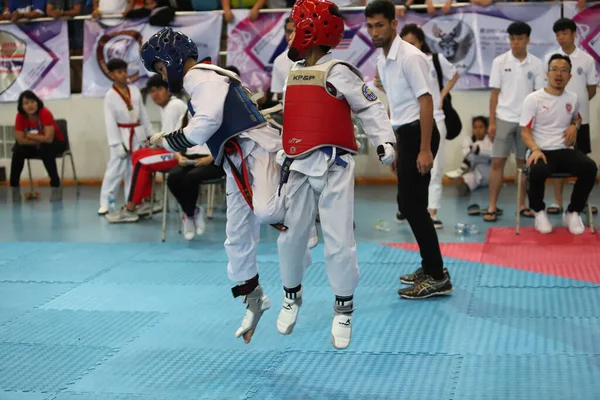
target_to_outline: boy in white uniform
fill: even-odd
[[[214,158],[215,165],[223,165],[226,172],[227,214],[225,250],[228,256],[228,277],[238,283],[232,290],[234,297],[242,296],[246,309],[245,317],[236,333],[236,337],[243,337],[245,342],[249,343],[263,312],[270,308],[270,298],[264,294],[259,282],[257,262],[257,248],[260,236],[260,223],[269,223],[281,231],[287,228],[281,224],[285,211],[277,191],[280,169],[275,160],[277,151],[281,149],[281,140],[277,131],[267,125],[266,121],[241,84],[239,77],[233,72],[211,65],[209,58],[197,64],[198,54],[197,45],[186,36],[169,28],[164,28],[153,36],[141,48],[141,58],[147,70],[160,73],[167,82],[172,93],[177,93],[183,88],[191,98],[188,105],[192,117],[186,127],[170,133],[162,132],[152,136],[151,143],[159,144],[167,150],[180,152],[197,145],[207,144]],[[311,263],[309,250],[305,247],[305,259],[307,264]]]
[[[552,233],[552,226],[546,214],[544,200],[545,182],[552,173],[568,173],[577,177],[571,197],[571,201],[563,216],[563,222],[572,234],[582,234],[585,228],[580,216],[586,205],[587,200],[594,185],[598,168],[593,160],[582,152],[574,149],[581,120],[577,95],[565,89],[571,76],[572,66],[568,56],[557,54],[550,57],[548,72],[548,83],[546,87],[527,96],[524,102],[520,122],[523,140],[530,151],[527,163],[529,170],[529,200],[531,208],[535,211],[535,229],[542,233]]]
[[[326,0],[298,0],[292,9],[291,16],[302,35],[292,35],[289,56],[293,61],[304,60],[293,65],[286,83],[284,105],[283,150],[280,155],[283,160],[281,184],[287,186],[285,224],[289,230],[281,233],[278,240],[279,257],[284,291],[284,302],[277,321],[277,330],[283,334],[292,334],[302,302],[302,283],[304,272],[303,257],[318,208],[323,232],[325,252],[325,266],[331,288],[335,296],[334,315],[331,331],[331,341],[335,349],[347,349],[351,340],[353,309],[353,297],[359,277],[353,228],[354,212],[354,155],[358,151],[352,118],[353,111],[376,148],[381,162],[389,166],[394,160],[395,136],[383,105],[364,83],[361,73],[352,65],[332,58],[328,52],[342,41],[344,23],[335,4]]]
[[[125,199],[129,198],[132,170],[131,154],[142,146],[144,142],[152,133],[151,125],[143,103],[141,94],[137,86],[128,84],[127,63],[120,59],[111,59],[107,64],[110,77],[114,83],[113,87],[106,93],[104,100],[104,107],[105,125],[109,148],[109,159],[101,187],[99,215],[106,215],[109,210],[109,197],[116,200],[123,177],[125,181]]]
[[[577,138],[575,147],[585,154],[591,154],[591,149],[590,124],[589,126],[590,115],[589,105],[597,90],[598,80],[598,75],[594,59],[584,51],[575,45],[575,41],[577,26],[573,20],[566,18],[561,18],[554,23],[553,30],[560,47],[547,55],[545,65],[547,66],[551,56],[556,53],[568,56],[572,64],[572,71],[571,78],[567,84],[566,89],[576,94],[579,102],[579,112],[582,118],[582,122],[577,134]],[[563,212],[563,196],[564,180],[560,179],[555,179],[553,183],[554,185],[555,201],[548,207],[547,212],[550,214],[559,214]]]

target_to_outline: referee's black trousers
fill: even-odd
[[[422,266],[426,274],[437,280],[444,278],[443,263],[438,238],[431,218],[428,211],[428,190],[431,177],[430,173],[423,175],[417,170],[417,158],[420,151],[421,137],[420,125],[419,120],[415,122],[401,126],[396,131],[398,154],[397,164],[398,192],[397,198],[399,210],[404,216],[409,224],[418,244],[422,260]],[[434,122],[434,127],[431,142],[431,151],[435,159],[440,141],[440,134]]]

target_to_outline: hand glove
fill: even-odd
[[[129,154],[128,152],[123,144],[119,144],[117,145],[116,146],[116,153],[118,157],[122,159],[127,158]]]
[[[395,150],[391,143],[385,143],[383,144],[378,146],[377,148],[377,152],[381,163],[386,166],[392,164],[395,158]]]
[[[148,143],[150,145],[162,146],[163,137],[167,135],[169,133],[162,132],[158,132],[160,133],[156,133],[149,138]]]
[[[278,151],[276,155],[276,163],[280,165],[283,165],[284,161],[285,161],[286,155],[283,149],[282,149]]]

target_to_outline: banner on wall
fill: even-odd
[[[502,4],[488,7],[468,6],[453,9],[449,15],[432,15],[409,11],[405,18],[399,21],[398,32],[404,24],[417,23],[425,30],[427,42],[433,51],[441,53],[459,69],[461,77],[454,88],[458,89],[475,89],[487,87],[492,63],[495,57],[510,49],[506,30],[513,21],[527,22],[532,28],[529,50],[541,59],[556,45],[551,25],[561,16],[561,4],[544,4],[518,5]],[[234,10],[235,21],[228,25],[227,61],[240,69],[245,84],[252,90],[266,90],[269,86],[273,60],[288,47],[284,37],[284,22],[288,14],[284,12],[263,14],[255,23],[248,20],[249,10]],[[352,63],[360,69],[368,83],[373,80],[376,70],[376,62],[379,50],[374,48],[367,32],[364,11],[343,11],[346,27],[343,40],[333,52],[333,56]]]
[[[82,95],[89,97],[103,97],[112,84],[106,65],[109,60],[115,58],[120,58],[128,62],[128,72],[131,83],[135,82],[139,86],[144,85],[147,80],[149,73],[144,67],[140,59],[140,49],[142,44],[162,28],[148,24],[148,17],[124,22],[108,20],[104,22],[119,22],[111,26],[100,22],[89,20],[85,20],[84,31],[83,76]],[[222,23],[222,15],[218,13],[204,12],[192,15],[178,16],[170,26],[175,30],[179,30],[191,38],[198,46],[200,57],[211,57],[213,63],[217,63],[219,54]]]
[[[593,4],[589,5],[583,10],[577,10],[577,2],[566,2],[564,5],[564,17],[573,19],[577,26],[576,45],[583,49],[595,59],[597,71],[600,73],[600,4]]]
[[[68,34],[66,21],[49,21],[27,24],[3,24],[0,29],[0,102],[15,102],[24,90],[33,90],[42,100],[57,99],[65,99],[70,97],[70,78]]]

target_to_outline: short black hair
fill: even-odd
[[[232,65],[230,65],[223,68],[232,72],[233,72],[239,76],[241,76],[238,68]]]
[[[548,70],[549,70],[551,63],[555,60],[565,60],[569,65],[569,71],[571,71],[572,65],[570,58],[568,56],[556,53],[551,56],[548,62]]]
[[[369,3],[368,3],[365,9],[365,17],[373,17],[380,14],[390,22],[394,20],[396,16],[395,5],[391,1],[387,0],[375,0]]]
[[[402,38],[409,34],[414,35],[422,44],[421,51],[426,54],[430,54],[432,53],[426,41],[424,32],[420,26],[416,24],[407,24],[403,26],[403,27],[399,35]]]
[[[153,88],[159,88],[163,87],[167,89],[168,89],[168,83],[164,80],[160,74],[155,74],[149,78],[146,85],[146,89],[149,91]]]
[[[570,30],[571,32],[575,32],[577,31],[577,27],[574,21],[568,18],[560,18],[554,23],[553,28],[553,33],[557,33],[564,30]]]
[[[472,118],[472,124],[473,124],[478,121],[482,122],[485,127],[488,128],[489,124],[488,118],[482,115],[480,115]]]
[[[512,36],[515,35],[525,35],[529,37],[531,33],[531,27],[527,23],[518,21],[510,24],[507,29],[507,33]]]
[[[38,114],[43,107],[44,107],[44,103],[42,101],[34,92],[30,90],[27,90],[22,92],[19,96],[18,100],[17,109],[20,114],[24,116],[28,116],[22,105],[24,99],[33,100],[37,102],[37,112]]]
[[[289,16],[287,19],[286,17],[284,24],[284,29],[285,27],[288,23],[292,23],[294,22]]]
[[[109,60],[107,64],[107,68],[109,72],[113,72],[117,70],[127,70],[128,68],[128,64],[123,60],[118,58],[114,58],[110,60]]]

